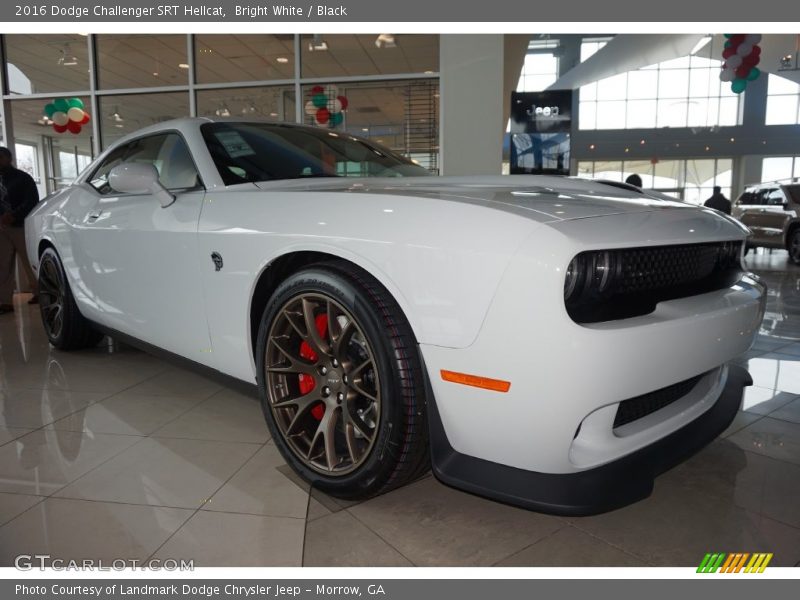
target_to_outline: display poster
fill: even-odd
[[[572,102],[572,90],[555,90],[540,92],[512,92],[510,119],[510,174],[549,174],[568,175],[570,162],[570,141]]]

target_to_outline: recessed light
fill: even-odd
[[[370,128],[364,127],[360,130],[362,130],[362,132],[368,132]]]
[[[189,65],[186,63],[181,63],[177,66],[181,69],[189,69]]]
[[[289,58],[285,57],[277,57],[276,60],[278,63],[285,64],[289,62]]]
[[[278,115],[278,113],[276,112],[271,112],[270,115],[272,117],[277,117]]]

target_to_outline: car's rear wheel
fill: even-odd
[[[261,318],[257,346],[258,379],[264,413],[274,439],[286,460],[301,476],[326,493],[345,498],[362,498],[385,492],[425,473],[429,465],[427,419],[421,363],[411,329],[393,298],[368,275],[347,264],[334,262],[311,266],[286,278],[274,292]]]
[[[795,264],[800,264],[800,227],[796,227],[790,232],[787,247],[790,260]]]
[[[54,248],[46,248],[40,257],[38,277],[39,301],[42,320],[46,334],[51,344],[61,350],[74,350],[96,345],[102,339],[103,334],[95,330],[89,321],[82,316],[75,302],[60,259]]]

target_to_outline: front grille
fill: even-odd
[[[618,293],[636,293],[654,291],[701,280],[712,274],[717,266],[719,251],[718,244],[699,244],[697,245],[670,246],[647,248],[641,248],[619,251],[621,266],[621,270]]]
[[[667,406],[687,395],[706,374],[700,375],[655,391],[620,402],[618,408],[613,425],[614,429],[642,418]]]
[[[582,270],[581,280],[575,285],[577,289],[565,300],[568,313],[577,323],[592,323],[633,317],[651,313],[659,302],[696,295],[728,287],[742,275],[740,257],[742,242],[731,242],[662,246],[586,252],[575,257]]]

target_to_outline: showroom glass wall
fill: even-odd
[[[2,35],[3,68],[2,139],[14,139],[17,164],[34,175],[43,193],[57,189],[72,180],[96,154],[121,137],[150,124],[186,115],[236,117],[316,124],[315,115],[304,110],[315,85],[348,98],[338,129],[374,139],[434,170],[438,166],[439,105],[438,101],[439,35],[433,35],[215,35],[70,34],[56,35],[18,35]],[[44,108],[59,98],[80,98],[91,120],[77,133],[56,131]]]

